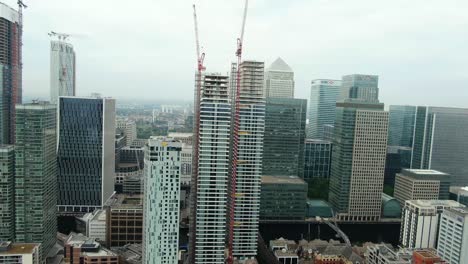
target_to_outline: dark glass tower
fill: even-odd
[[[307,102],[305,99],[268,98],[267,98],[266,106],[265,121],[264,150],[263,154],[262,169],[263,175],[274,176],[280,176],[289,175],[303,177],[304,163],[304,148]]]
[[[415,106],[401,105],[391,105],[389,108],[389,126],[388,145],[393,146],[412,147],[413,140],[413,136],[415,120],[416,108]]]
[[[58,166],[59,170],[58,181],[58,207],[60,213],[81,213],[92,212],[97,208],[101,208],[113,192],[115,161],[115,100],[95,97],[84,98],[72,97],[59,97],[59,124],[58,147]]]

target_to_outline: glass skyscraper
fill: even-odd
[[[414,124],[415,122],[416,107],[407,105],[391,105],[389,108],[389,128],[388,145],[391,146],[412,147],[413,141]]]
[[[333,80],[319,79],[317,80],[313,80],[311,84],[310,96],[308,112],[309,126],[308,124],[307,138],[314,139],[324,139],[324,125],[333,125],[335,121],[335,112],[337,99],[338,99],[341,92],[341,80]]]
[[[331,164],[332,143],[329,141],[314,139],[307,139],[305,143],[305,149],[304,154],[305,158],[304,167],[304,180],[309,181],[315,179],[328,179],[330,174]]]
[[[36,102],[31,104],[17,105],[16,110],[17,115],[16,119],[15,172],[15,228],[16,242],[23,243],[41,243],[40,251],[42,260],[55,244],[57,231],[56,205],[57,187],[57,159],[56,152],[57,132],[56,121],[57,117],[56,106],[41,102]]]
[[[374,75],[351,74],[353,75],[349,75],[343,76],[342,80],[341,95],[338,101],[342,101],[350,99],[356,102],[378,103],[379,90],[378,85],[378,76]]]
[[[468,132],[468,109],[441,107],[432,107],[418,106],[416,110],[416,116],[412,156],[411,161],[411,168],[416,169],[432,169],[447,173],[452,176],[452,186],[468,186]]]
[[[306,118],[307,100],[303,99],[267,98],[265,116],[265,132],[263,146],[264,150],[263,152],[262,171],[263,175],[274,176],[280,176],[289,175],[303,177],[304,163],[304,146]]]
[[[0,241],[14,241],[15,237],[15,207],[14,209],[15,203],[14,204],[15,195],[15,154],[13,145],[0,145]]]
[[[59,170],[58,179],[58,208],[60,213],[86,213],[101,208],[114,191],[115,157],[115,99],[92,97],[59,97],[58,142],[58,166]]]
[[[15,104],[20,104],[22,101],[22,57],[21,52],[22,48],[21,43],[21,25],[19,25],[19,15],[17,11],[3,3],[0,3],[0,144],[14,144],[15,136]]]

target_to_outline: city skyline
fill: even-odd
[[[468,23],[460,7],[468,4],[460,1],[456,6],[444,3],[413,1],[401,9],[394,3],[380,4],[365,0],[343,3],[339,1],[319,1],[314,3],[307,1],[283,2],[251,1],[250,6],[245,47],[246,59],[254,58],[270,65],[279,55],[294,69],[296,82],[296,98],[308,98],[310,80],[320,78],[339,79],[343,75],[351,73],[367,73],[381,76],[380,88],[382,92],[380,99],[388,105],[401,104],[463,107],[465,103],[462,99],[467,92],[464,85],[468,77],[466,69],[467,54],[450,53],[464,43],[464,34],[459,34]],[[70,40],[77,52],[77,94],[83,96],[95,91],[119,98],[124,97],[130,86],[135,92],[129,97],[141,97],[149,95],[155,99],[172,99],[178,97],[185,100],[192,98],[195,57],[191,3],[169,2],[161,3],[149,1],[136,5],[126,2],[117,5],[108,1],[66,4],[55,0],[32,3],[24,12],[25,27],[24,32],[24,96],[48,97],[49,86],[48,69],[42,66],[49,63],[49,38],[46,33],[51,30],[73,34]],[[241,3],[210,3],[205,0],[198,1],[201,44],[206,52],[207,71],[228,73],[228,61],[234,61],[235,43],[240,23]],[[135,26],[120,17],[125,17],[139,24],[139,29],[135,31]],[[215,37],[209,33],[222,25],[223,29]],[[399,19],[382,19],[396,13]],[[16,7],[14,0],[7,0],[6,4]],[[168,91],[162,95],[158,91],[169,86]],[[309,10],[316,10],[313,17],[309,16]],[[128,34],[128,38],[122,39],[120,34]],[[89,12],[92,4],[97,11]],[[174,78],[173,72],[178,72],[179,78]],[[276,18],[284,15],[288,20]],[[456,93],[461,96],[455,97],[449,95]],[[437,10],[438,17],[431,16]],[[113,30],[117,25],[119,32]],[[111,3],[112,13],[108,10]]]

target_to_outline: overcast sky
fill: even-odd
[[[257,0],[250,0],[244,47],[244,58],[265,61],[267,65],[280,56],[294,69],[296,77],[296,98],[307,98],[311,80],[318,78],[340,79],[345,74],[359,73],[380,75],[380,99],[386,104],[411,104],[468,107],[468,1],[463,0]],[[25,0],[29,6],[24,12],[24,96],[49,96],[49,38],[47,34],[51,30],[75,34],[71,39],[77,53],[77,95],[87,95],[94,91],[117,98],[141,98],[158,100],[193,99],[194,75],[196,63],[191,0]],[[201,43],[206,53],[206,71],[227,73],[231,61],[235,60],[234,54],[241,24],[243,0],[196,0]],[[3,0],[8,4],[16,8],[16,0]]]

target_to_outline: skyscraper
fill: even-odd
[[[294,72],[281,58],[277,58],[270,66],[265,73],[265,94],[266,98],[294,98]]]
[[[324,125],[333,125],[335,121],[336,109],[336,102],[340,95],[341,87],[341,80],[333,80],[319,79],[312,81],[311,86],[309,103],[308,114],[309,123],[308,127],[307,138],[314,139],[324,139]]]
[[[64,40],[59,39],[59,41],[51,41],[50,46],[50,99],[51,103],[56,104],[58,101],[60,96],[76,96],[76,88],[75,86],[76,82],[75,78],[76,74],[75,69],[75,52],[73,46],[69,43]]]
[[[0,145],[0,241],[14,241],[15,237],[15,207],[14,209],[15,203],[14,204],[15,197],[15,157],[14,146],[10,145]]]
[[[14,144],[15,136],[15,104],[22,102],[22,76],[21,33],[21,27],[18,12],[5,4],[0,3],[0,72],[2,73],[0,79],[0,144]]]
[[[151,137],[145,149],[145,169],[144,192],[144,210],[143,224],[144,228],[143,237],[143,263],[150,264],[178,264],[178,258],[179,215],[180,189],[180,153],[182,149],[182,143],[166,137]]]
[[[235,192],[233,196],[235,200],[233,205],[233,200],[229,201],[234,213],[229,215],[233,223],[233,256],[238,259],[249,259],[255,257],[257,253],[257,240],[259,224],[260,190],[262,171],[262,165],[263,145],[265,122],[265,99],[263,91],[264,73],[264,63],[255,61],[244,61],[239,65],[240,77],[240,95],[238,103],[239,108],[239,125],[238,156],[237,167],[233,167],[237,174],[236,179]],[[233,185],[231,180],[230,188],[231,195],[234,190]]]
[[[304,153],[305,158],[304,165],[304,180],[308,182],[315,179],[328,179],[330,174],[331,164],[332,143],[329,141],[314,139],[307,139],[305,143],[305,149]]]
[[[407,105],[391,105],[389,108],[389,132],[388,145],[391,146],[412,147],[413,141],[414,125],[415,121],[416,107]]]
[[[191,204],[190,251],[193,263],[225,263],[225,255],[226,225],[228,190],[228,176],[230,168],[229,158],[230,148],[231,106],[228,91],[228,76],[208,73],[202,76],[201,85],[199,139],[199,157],[197,161],[198,170],[191,182]]]
[[[266,102],[264,146],[262,165],[262,171],[263,175],[276,176],[280,176],[289,175],[303,177],[304,163],[304,146],[305,134],[306,116],[307,100],[301,99],[267,98]]]
[[[121,130],[125,135],[126,137],[126,141],[125,145],[127,146],[131,146],[133,142],[137,137],[137,129],[135,121],[126,119],[118,119],[116,123],[117,124],[117,128]]]
[[[381,213],[381,196],[383,189],[385,163],[387,147],[388,113],[384,111],[384,106],[374,96],[378,90],[377,85],[377,76],[350,75],[343,77],[343,85],[345,89],[350,88],[350,96],[337,103],[336,117],[333,142],[329,200],[337,212],[338,219],[354,221],[379,221]],[[365,91],[359,91],[362,86]]]
[[[56,206],[57,184],[57,167],[56,144],[57,119],[56,106],[43,102],[35,102],[30,104],[16,105],[17,116],[16,121],[15,174],[15,224],[16,242],[23,243],[41,243],[40,252],[43,260],[55,243],[57,229]]]
[[[411,168],[416,169],[429,169],[438,170],[452,175],[452,186],[467,186],[468,184],[468,144],[468,113],[468,109],[440,107],[428,107],[418,106],[416,110],[416,117],[414,134],[413,149],[411,161]]]
[[[58,105],[58,166],[59,170],[58,177],[58,208],[60,213],[82,213],[91,212],[102,207],[114,191],[115,157],[115,99],[92,97],[60,97]]]
[[[378,103],[379,101],[378,97],[379,93],[378,82],[378,76],[374,75],[351,74],[353,75],[347,75],[342,77],[341,90],[341,98],[337,101],[343,101],[347,99],[351,99],[355,102]]]

